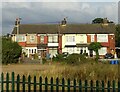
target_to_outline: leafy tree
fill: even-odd
[[[120,47],[120,24],[116,26],[115,37],[116,47]]]
[[[21,45],[20,47],[17,42],[12,42],[10,38],[3,37],[2,40],[2,63],[4,64],[13,63],[17,63],[22,51]]]
[[[94,18],[96,19],[92,20],[92,23],[103,23],[103,18]]]
[[[115,37],[115,41],[116,45],[115,43],[116,47],[120,47],[120,24],[119,24],[117,25],[116,26]],[[120,58],[120,49],[116,49],[117,57]]]
[[[98,42],[93,42],[89,45],[88,49],[89,47],[89,50],[91,50],[95,51],[96,55],[96,60],[98,60],[99,56],[99,51],[97,51],[101,48],[101,44]]]
[[[93,20],[92,21],[93,24],[100,23],[105,23],[103,22],[110,23],[115,23],[112,21],[107,20],[107,18],[96,18]]]

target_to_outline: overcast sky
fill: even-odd
[[[18,17],[22,18],[21,23],[22,24],[31,24],[48,23],[57,23],[61,21],[64,17],[68,17],[67,19],[68,23],[91,23],[94,18],[100,17],[104,18],[106,17],[110,20],[115,22],[116,24],[118,21],[118,2],[113,2],[113,0],[106,0],[106,2],[93,2],[95,1],[91,2],[76,2],[79,0],[75,0],[72,2],[73,0],[70,0],[71,2],[64,2],[68,0],[66,0],[63,2],[23,2],[27,0],[21,0],[21,2],[10,2],[10,0],[6,0],[4,2],[2,2],[2,34],[4,34],[11,33],[14,26],[15,19]],[[46,0],[44,1],[48,1],[50,0]],[[84,1],[88,1],[90,0],[86,0]],[[41,1],[43,0],[39,0]],[[55,1],[57,0],[53,0]]]

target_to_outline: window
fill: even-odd
[[[98,34],[97,37],[97,42],[108,42],[108,35],[106,34]]]
[[[30,37],[30,42],[34,42],[35,41],[35,37],[36,36],[32,35]]]
[[[41,43],[44,43],[44,36],[40,36],[40,39]]]
[[[66,42],[75,42],[75,36],[66,36]]]
[[[58,41],[58,36],[48,36],[48,42],[51,43],[57,43]]]
[[[84,43],[84,35],[80,35],[80,43]]]
[[[91,42],[94,42],[94,35],[91,35]]]
[[[17,35],[16,38],[16,42],[24,42],[25,40],[25,36],[23,35]]]

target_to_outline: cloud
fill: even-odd
[[[4,2],[2,6],[3,13],[2,16],[3,29],[4,29],[3,34],[7,33],[7,32],[11,33],[12,29],[13,26],[14,28],[14,22],[16,17],[20,17],[22,18],[21,22],[24,23],[34,23],[32,24],[39,23],[57,23],[61,21],[64,17],[68,17],[68,22],[71,23],[91,23],[92,20],[97,17],[109,17],[107,18],[116,22],[117,20],[117,3],[107,3],[101,2],[103,3],[87,2],[86,3],[84,2],[49,2]]]

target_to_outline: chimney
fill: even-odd
[[[66,18],[64,18],[61,22],[62,27],[63,26],[66,26],[67,22]]]
[[[109,19],[105,18],[103,20],[103,25],[106,25],[107,26],[109,21],[107,20]]]
[[[19,34],[19,27],[21,18],[16,18],[15,23],[15,27],[18,29],[16,30],[17,32],[15,33]]]
[[[15,26],[21,25],[20,24],[20,18],[16,18],[15,22]]]

